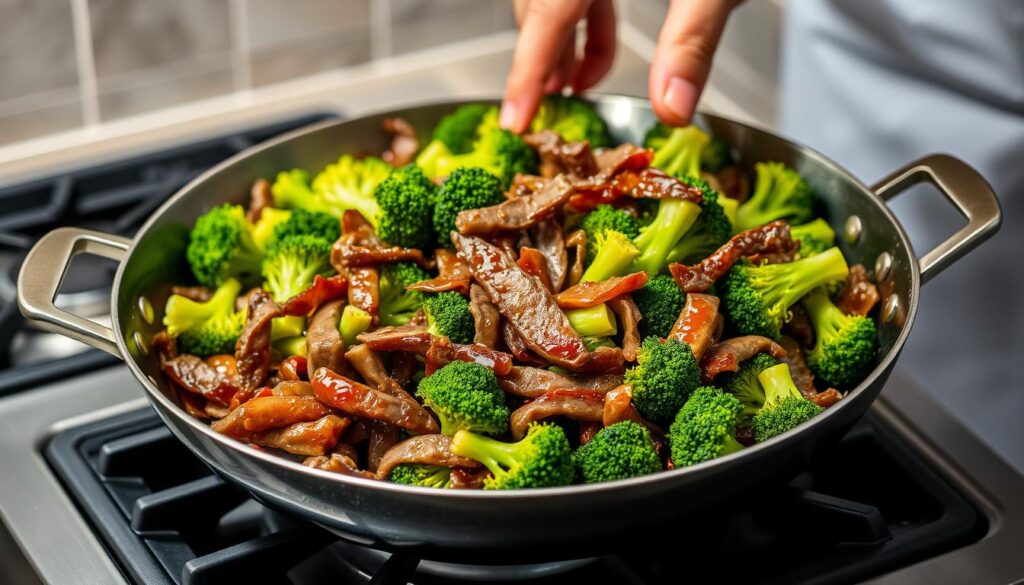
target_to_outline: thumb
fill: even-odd
[[[685,125],[689,123],[709,74],[712,59],[730,11],[738,4],[738,0],[673,0],[660,33],[649,75],[649,98],[655,112],[662,121],[673,126]]]

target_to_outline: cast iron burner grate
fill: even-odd
[[[821,458],[787,486],[673,524],[660,533],[645,531],[636,537],[646,548],[639,550],[624,549],[586,563],[567,564],[563,573],[528,579],[530,583],[616,583],[642,585],[674,583],[701,570],[713,571],[718,582],[811,584],[855,582],[978,540],[985,531],[983,516],[869,414],[827,457]],[[431,584],[447,582],[432,563],[405,554],[391,555],[342,541],[322,529],[265,508],[242,491],[222,481],[180,444],[149,407],[60,432],[46,447],[45,456],[130,582],[138,584],[184,585],[255,582],[268,585],[313,583],[362,584]],[[495,582],[493,575],[477,582]]]
[[[73,343],[61,345],[32,342],[33,336],[42,335],[26,325],[14,302],[16,276],[24,255],[41,236],[54,228],[71,225],[128,236],[132,235],[160,204],[180,188],[206,170],[246,148],[287,131],[338,116],[324,111],[272,123],[143,155],[0,188],[0,396],[36,385],[41,382],[115,363],[115,358],[96,350],[86,350]],[[105,260],[83,255],[76,259],[65,276],[57,302],[58,306],[72,307],[89,317],[105,314],[109,306],[110,286],[115,268]],[[37,367],[41,361],[47,362],[47,368]]]

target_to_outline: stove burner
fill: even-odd
[[[651,584],[681,581],[683,554],[715,568],[722,582],[807,584],[857,582],[980,539],[987,525],[974,508],[869,414],[831,453],[834,457],[820,459],[787,486],[684,519],[686,530],[677,530],[678,523],[644,533],[642,550],[623,547],[614,554],[587,560],[517,567],[466,565],[419,560],[412,551],[383,552],[345,541],[317,526],[264,508],[242,491],[218,478],[171,435],[149,407],[60,432],[46,447],[45,457],[132,583],[189,585],[228,582],[297,585],[322,582],[427,585],[449,582],[486,583],[515,579],[538,585],[573,582]],[[479,559],[476,553],[466,551],[465,559]]]

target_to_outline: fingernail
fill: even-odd
[[[514,130],[514,128],[518,121],[517,109],[514,103],[506,100],[502,104],[499,120],[499,123],[501,127]]]
[[[669,81],[666,89],[663,95],[663,102],[666,108],[684,120],[689,120],[693,112],[697,95],[696,87],[688,81],[680,77],[672,77]]]

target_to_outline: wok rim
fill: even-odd
[[[844,167],[814,149],[764,128],[701,110],[697,113],[697,118],[716,119],[745,128],[767,138],[777,140],[798,151],[833,174],[853,183],[886,217],[903,247],[898,253],[907,255],[911,281],[908,309],[899,334],[890,349],[858,385],[844,394],[843,399],[806,423],[761,443],[756,443],[740,451],[697,464],[626,479],[598,483],[512,490],[442,489],[405,485],[374,479],[363,478],[309,467],[285,457],[261,450],[216,432],[207,424],[189,415],[160,391],[132,357],[123,334],[118,308],[121,292],[121,281],[126,267],[132,259],[138,244],[162,215],[187,194],[217,174],[260,152],[325,128],[382,115],[402,116],[403,111],[434,106],[454,106],[483,101],[501,102],[499,94],[482,94],[477,96],[450,100],[421,100],[397,107],[376,109],[356,117],[315,123],[286,133],[249,147],[205,171],[177,191],[155,210],[137,232],[123,261],[119,263],[112,285],[111,306],[111,326],[119,352],[133,375],[143,387],[148,400],[175,436],[195,453],[200,452],[165,417],[172,416],[224,448],[232,449],[268,464],[324,481],[334,482],[340,487],[381,490],[394,493],[456,500],[497,499],[504,500],[543,497],[571,497],[673,482],[684,476],[711,472],[716,468],[733,465],[744,457],[753,458],[759,453],[783,448],[784,444],[837,416],[881,378],[886,377],[908,338],[917,313],[921,283],[919,263],[906,231],[886,204],[866,185]],[[583,98],[592,102],[625,101],[635,109],[651,109],[647,98],[612,93],[588,92]],[[275,498],[281,498],[277,490],[268,488],[258,480],[238,478],[222,470],[203,455],[199,455],[207,464],[251,490],[257,489]]]

